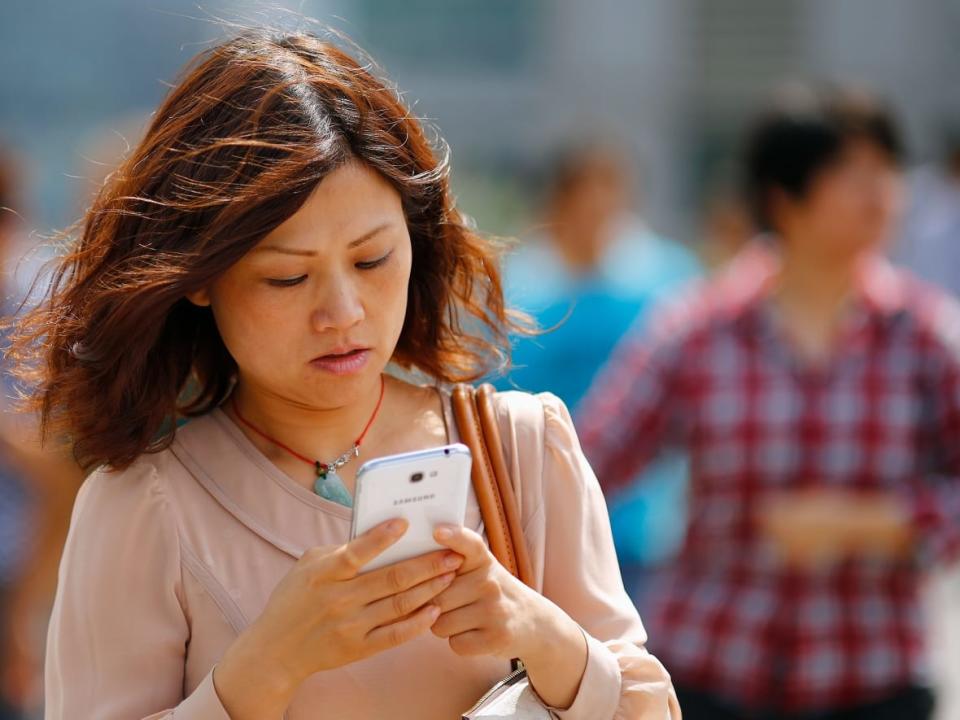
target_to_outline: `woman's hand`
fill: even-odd
[[[298,685],[312,673],[342,666],[409,641],[427,630],[441,613],[434,598],[452,583],[463,556],[447,551],[438,551],[360,575],[359,570],[399,539],[407,529],[405,520],[384,523],[337,549],[313,548],[307,551],[277,585],[258,619],[230,646],[215,671],[215,688],[232,720],[280,718]]]
[[[561,609],[509,573],[491,554],[480,535],[466,528],[442,525],[435,532],[436,540],[465,558],[453,583],[434,600],[442,613],[433,625],[432,632],[439,637],[448,639],[451,649],[459,655],[491,655],[506,659],[517,657],[523,660],[531,683],[545,703],[555,708],[568,708],[576,696],[586,666],[587,652],[586,640],[580,627]]]

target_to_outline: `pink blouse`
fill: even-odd
[[[123,473],[97,469],[85,481],[77,498],[59,572],[59,583],[49,628],[45,674],[47,720],[230,720],[213,687],[212,670],[228,646],[262,611],[273,588],[308,547],[340,545],[348,540],[352,510],[315,496],[273,465],[220,408],[179,428],[172,446],[162,452],[143,455]],[[556,714],[564,720],[662,720],[681,717],[668,673],[644,647],[646,634],[636,610],[624,590],[615,556],[604,498],[581,450],[567,408],[554,396],[510,392],[497,394],[496,406],[508,463],[518,484],[518,502],[539,590],[579,623],[588,637],[588,664],[573,706]],[[311,676],[299,687],[285,715],[289,720],[365,720],[391,718],[454,720],[510,669],[507,662],[490,657],[459,657],[444,640],[427,633],[413,641],[370,658]],[[449,441],[458,440],[448,394],[442,392]],[[483,532],[479,509],[471,493],[466,525]]]

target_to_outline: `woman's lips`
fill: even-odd
[[[310,364],[316,368],[337,375],[347,375],[355,373],[362,369],[369,358],[370,349],[356,349],[343,354],[331,354],[313,359]]]

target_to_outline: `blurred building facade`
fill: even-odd
[[[954,70],[960,62],[960,5],[954,0],[777,0],[592,0],[460,0],[454,4],[440,0],[288,0],[279,2],[158,0],[152,2],[11,0],[0,13],[0,128],[35,164],[29,178],[38,228],[63,225],[76,215],[76,200],[96,164],[113,158],[82,158],[77,151],[89,136],[155,106],[183,61],[230,29],[218,21],[299,23],[298,13],[327,22],[353,37],[387,69],[422,116],[432,119],[453,147],[457,182],[466,208],[485,227],[512,233],[523,220],[523,182],[515,182],[560,136],[596,122],[615,128],[628,138],[645,177],[653,179],[644,190],[645,214],[655,228],[671,236],[690,239],[696,234],[695,209],[710,172],[726,155],[741,123],[772,85],[791,76],[837,77],[873,85],[897,104],[918,157],[936,155],[939,118],[960,112],[960,80]]]

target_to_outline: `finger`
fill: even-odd
[[[434,605],[426,605],[414,614],[404,619],[388,625],[375,628],[367,634],[366,641],[371,655],[403,644],[427,631],[439,615],[439,609]]]
[[[463,556],[448,550],[438,550],[421,556],[398,562],[365,574],[357,579],[360,596],[364,602],[369,603],[386,598],[408,590],[428,580],[459,569],[463,562]]]
[[[448,641],[450,647],[453,652],[460,656],[473,656],[495,654],[491,652],[492,644],[486,631],[482,630],[472,630],[452,636]]]
[[[448,573],[428,580],[406,591],[382,599],[372,603],[363,610],[365,620],[371,628],[388,624],[411,615],[432,600],[449,586],[456,576],[454,572]]]
[[[460,569],[460,573],[466,573],[490,562],[491,555],[481,536],[475,532],[465,527],[446,524],[441,524],[434,530],[434,536],[437,542],[464,556],[464,562]]]
[[[380,524],[376,526],[337,549],[331,556],[333,576],[338,579],[348,579],[356,576],[366,564],[373,560],[402,537],[406,531],[408,523],[405,519],[398,518]]]
[[[431,627],[431,632],[438,637],[447,638],[483,627],[484,620],[481,607],[477,603],[448,612],[440,614]]]
[[[486,569],[479,568],[468,573],[457,576],[453,583],[436,597],[433,603],[438,605],[443,613],[446,613],[471,604],[475,602],[489,590],[487,583],[492,582]]]

